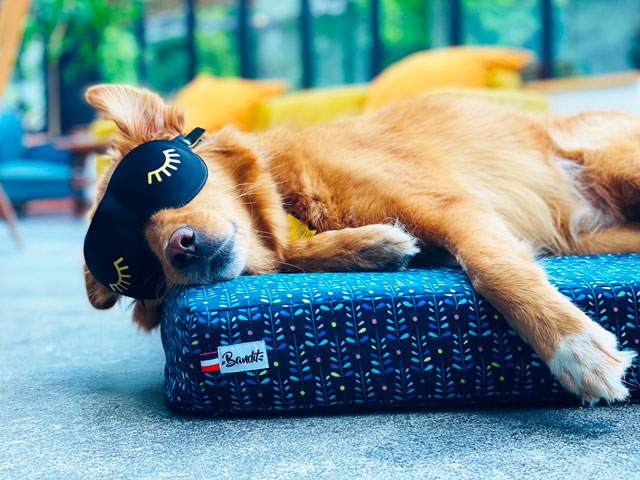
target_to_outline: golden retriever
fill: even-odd
[[[640,225],[633,222],[640,199],[640,117],[614,112],[593,112],[570,116],[533,115],[478,100],[429,97],[396,104],[370,114],[299,130],[285,128],[245,134],[229,126],[207,137],[194,148],[210,171],[204,188],[184,208],[159,210],[143,228],[147,241],[162,264],[169,285],[225,281],[242,275],[282,271],[369,271],[402,269],[420,249],[439,246],[449,251],[465,269],[477,291],[486,297],[542,358],[562,385],[588,402],[622,400],[629,394],[622,380],[636,353],[618,350],[616,338],[595,323],[552,286],[534,258],[545,255],[640,252]],[[120,135],[114,142],[112,167],[98,180],[98,202],[120,157],[147,140],[173,137],[183,132],[184,116],[151,91],[118,85],[98,85],[87,90],[87,101],[119,127]],[[90,302],[99,309],[112,307],[120,296],[99,284],[85,268],[87,292]],[[133,319],[146,330],[158,325],[161,300],[135,302]],[[288,239],[288,212],[319,231],[316,236],[292,240]],[[197,248],[213,252],[224,243],[225,259],[214,262],[206,255],[193,255]]]

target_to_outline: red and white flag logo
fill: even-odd
[[[218,357],[218,353],[215,351],[213,352],[207,352],[200,355],[200,359],[201,369],[202,372],[207,372],[218,371],[220,368]]]

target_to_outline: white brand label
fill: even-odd
[[[229,373],[247,371],[268,368],[269,366],[265,341],[260,339],[260,341],[250,342],[224,346],[219,346],[217,350],[221,373]]]

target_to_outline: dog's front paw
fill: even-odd
[[[629,393],[623,382],[626,371],[631,365],[636,353],[632,351],[618,351],[616,337],[612,334],[593,322],[589,321],[581,333],[566,336],[559,344],[549,364],[550,369],[564,387],[578,395],[588,404],[593,405],[601,399],[611,402],[626,399]]]
[[[409,262],[420,250],[417,244],[417,239],[408,233],[400,227],[382,224],[377,224],[359,228],[361,234],[366,234],[359,237],[362,241],[355,256],[358,262],[354,269],[376,271],[396,271],[405,268]]]

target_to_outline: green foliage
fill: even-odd
[[[140,15],[140,3],[123,0],[36,0],[32,13],[28,18],[25,30],[25,45],[32,39],[38,38],[44,40],[47,56],[50,61],[58,59],[67,52],[74,55],[72,66],[77,74],[104,66],[103,72],[108,77],[112,77],[131,57],[131,35],[129,31],[133,20]],[[124,70],[124,77],[131,79],[131,71]],[[102,63],[108,58],[107,63]]]
[[[430,45],[428,27],[428,2],[423,0],[382,0],[381,4],[382,14],[382,33],[385,44],[383,64],[388,65],[416,51],[427,49]]]
[[[464,21],[465,37],[465,43],[474,44],[492,44],[508,46],[526,46],[530,48],[536,48],[537,36],[541,27],[540,22],[540,0],[496,0],[492,1],[482,0],[465,0],[462,7],[466,13]]]
[[[106,82],[119,82],[131,84],[136,84],[138,81],[138,75],[137,64],[140,53],[139,46],[134,35],[129,30],[118,25],[110,25],[104,31],[103,39],[99,46],[98,53],[99,64],[102,75],[102,80]]]
[[[154,43],[149,46],[149,61],[147,67],[148,72],[147,77],[147,81],[152,88],[164,94],[168,94],[174,92],[188,82],[187,74],[188,60],[184,38],[170,38]]]
[[[198,22],[208,27],[196,29],[196,43],[199,71],[210,73],[221,76],[229,76],[238,75],[239,69],[239,62],[235,34],[235,20],[237,13],[236,8],[217,4],[197,9]]]

